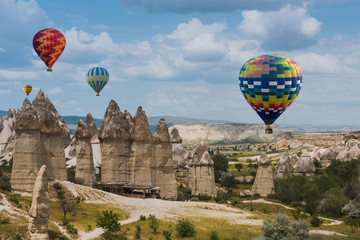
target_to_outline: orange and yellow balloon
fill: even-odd
[[[46,65],[48,67],[47,71],[51,72],[53,70],[51,69],[53,65],[62,53],[64,49],[66,44],[66,40],[63,34],[59,31],[55,29],[49,28],[48,29],[44,29],[36,33],[33,39],[33,45],[34,49],[39,56]]]
[[[27,95],[27,96],[31,93],[32,89],[32,86],[30,85],[25,85],[23,86],[23,90]]]

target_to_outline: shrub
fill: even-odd
[[[163,232],[163,236],[164,236],[166,240],[171,240],[172,230],[169,231],[165,230]]]
[[[218,237],[218,233],[215,231],[211,231],[210,238],[210,240],[218,240],[221,238]]]
[[[0,218],[0,224],[9,224],[10,222],[10,218]]]
[[[312,217],[310,221],[311,226],[315,227],[319,227],[322,223],[324,221],[320,219],[317,214],[313,214],[315,215],[312,215]]]
[[[0,189],[4,190],[5,191],[9,191],[10,193],[11,189],[11,186],[10,179],[6,176],[1,176],[0,179]]]
[[[140,225],[136,225],[135,239],[140,239],[141,235],[141,226]]]
[[[13,194],[15,195],[10,195],[8,198],[9,201],[13,202],[18,205],[19,205],[20,201],[20,195],[18,194]]]
[[[106,232],[112,232],[110,233],[116,232],[121,230],[121,224],[117,221],[119,221],[119,215],[115,213],[112,212],[112,210],[108,211],[109,210],[106,210],[102,212],[102,216],[99,215],[96,220],[96,222],[97,226],[102,228]]]
[[[146,220],[146,216],[142,215],[140,215],[140,221],[145,221]]]
[[[66,228],[70,234],[77,234],[78,232],[78,230],[74,227],[75,226],[69,223],[66,225]]]
[[[156,235],[157,231],[157,230],[159,226],[159,221],[160,220],[156,219],[155,215],[151,215],[150,213],[149,218],[149,226],[152,230],[153,228],[153,233],[155,233]]]
[[[211,196],[204,194],[200,194],[197,196],[200,201],[205,201],[206,202],[211,200],[213,198]]]
[[[56,190],[62,190],[62,186],[59,182],[55,182],[53,185],[53,188]]]
[[[321,212],[330,213],[331,215],[340,216],[341,214],[341,209],[347,202],[348,201],[346,197],[341,191],[339,188],[334,188],[330,189],[326,192],[324,197],[321,201],[319,205],[319,209]]]
[[[196,233],[194,225],[187,219],[181,218],[183,219],[179,219],[176,224],[176,230],[181,238],[187,237],[191,237],[195,236]]]

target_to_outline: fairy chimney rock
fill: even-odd
[[[28,99],[25,99],[22,107],[19,112],[15,126],[15,138],[14,142],[13,165],[11,176],[11,185],[13,190],[19,191],[32,192],[37,173],[41,166],[41,149],[40,122],[38,116],[37,110],[33,107]]]
[[[173,127],[170,134],[171,142],[174,143],[182,143],[182,139],[176,127]]]
[[[274,193],[274,180],[272,170],[271,161],[265,153],[263,152],[259,160],[258,161],[258,168],[254,183],[251,190],[252,194],[258,193],[261,196],[265,197],[269,195]]]
[[[78,126],[76,130],[75,136],[77,140],[76,152],[77,164],[76,162],[75,181],[76,183],[87,186],[92,187],[96,181],[95,178],[95,170],[93,160],[93,155],[91,143],[91,130],[90,125],[89,127],[85,121],[85,123],[80,120],[78,123]]]
[[[155,161],[155,169],[151,169],[151,173],[153,177],[156,176],[153,180],[154,185],[160,187],[160,198],[166,198],[177,199],[177,187],[175,177],[175,165],[172,158],[172,145],[170,141],[170,137],[168,127],[166,122],[163,118],[159,120],[156,131],[153,136],[155,145],[154,157]]]
[[[46,166],[44,164],[38,172],[35,182],[33,191],[32,200],[32,204],[29,213],[29,220],[28,229],[31,240],[49,240],[48,229],[48,222],[50,214],[50,199],[48,191],[48,182],[46,170]]]
[[[94,136],[98,131],[97,127],[91,114],[92,113],[88,113],[86,117],[85,122],[89,128],[91,136]]]
[[[294,175],[300,175],[305,174],[308,176],[310,176],[315,175],[316,169],[314,164],[314,160],[311,157],[309,153],[302,153],[294,168]]]
[[[127,120],[125,115],[121,112],[117,103],[113,100],[111,100],[105,114],[98,134],[100,142],[102,165],[102,182],[129,182],[130,178],[130,169],[131,165],[130,161],[131,149],[131,140],[128,120]]]
[[[191,190],[192,195],[196,195],[203,194],[211,196],[216,196],[217,193],[215,185],[214,173],[213,162],[207,150],[207,147],[203,144],[199,144],[193,151],[191,154],[191,159],[189,162],[189,175],[188,177],[189,181],[188,185]]]
[[[282,179],[284,178],[292,175],[292,167],[289,156],[287,150],[280,158],[275,168],[275,174],[277,179]]]

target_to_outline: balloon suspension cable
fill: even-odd
[[[272,128],[268,125],[267,126],[265,130],[265,133],[268,134],[272,134],[273,132]]]
[[[52,72],[52,69],[50,68],[47,69],[48,72]]]

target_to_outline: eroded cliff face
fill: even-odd
[[[153,136],[154,142],[155,153],[154,153],[156,177],[154,182],[156,186],[160,187],[160,198],[168,198],[177,199],[177,187],[175,177],[175,164],[172,158],[172,146],[171,142],[168,128],[165,119],[161,118],[158,124],[156,131]]]
[[[93,187],[96,182],[95,175],[95,169],[93,161],[93,155],[91,143],[91,139],[92,135],[91,126],[89,126],[85,120],[85,123],[80,120],[78,123],[78,126],[76,130],[75,137],[77,139],[76,154],[77,161],[76,165],[75,178],[75,182],[82,185]]]
[[[37,110],[33,107],[28,99],[25,99],[22,107],[19,111],[15,127],[15,135],[13,159],[13,167],[11,177],[11,186],[13,190],[23,192],[32,192],[35,180],[40,167],[43,165],[41,159],[41,138],[40,129],[41,127]]]
[[[129,124],[125,115],[121,112],[119,107],[115,101],[111,100],[102,122],[102,125],[98,133],[100,141],[102,165],[101,163],[102,182],[130,182],[131,172],[131,163],[130,159],[131,153],[131,142]]]

